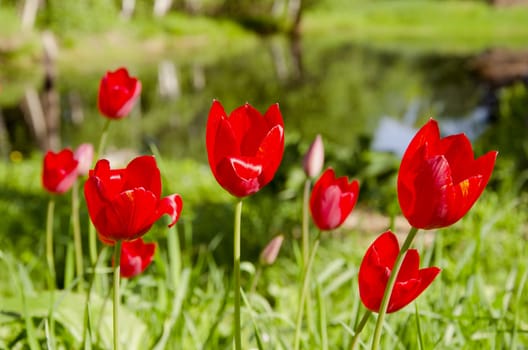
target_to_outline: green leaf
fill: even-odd
[[[86,295],[82,294],[64,291],[55,291],[55,308],[53,314],[56,322],[61,324],[72,336],[80,347],[82,341],[84,328],[84,314]],[[89,308],[92,320],[94,320],[95,329],[93,331],[96,337],[95,344],[103,348],[111,348],[112,342],[112,301],[103,299],[95,293],[90,296]],[[121,324],[120,335],[122,344],[126,344],[126,350],[145,349],[144,340],[146,336],[147,326],[131,312],[121,306],[120,311]],[[43,291],[36,294],[26,296],[27,309],[30,317],[43,318],[48,317],[50,296],[48,291]],[[1,313],[23,313],[22,298],[15,297],[3,299],[0,308]]]

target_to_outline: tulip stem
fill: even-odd
[[[307,178],[304,185],[303,202],[302,230],[302,267],[301,272],[304,273],[307,264],[309,259],[310,253],[309,221],[309,203],[311,184],[311,180]],[[311,326],[313,321],[312,312],[312,304],[311,293],[307,293],[305,302],[307,323]]]
[[[241,341],[241,328],[240,305],[240,300],[241,296],[240,289],[240,242],[241,218],[242,208],[242,200],[239,200],[236,205],[235,209],[234,228],[234,298],[234,324],[235,350],[242,350]]]
[[[97,161],[102,155],[104,151],[105,145],[106,147],[106,142],[108,134],[109,127],[110,125],[111,119],[106,119],[105,117],[105,123],[102,130],[101,136],[99,140],[99,144],[97,149],[97,153],[95,155],[94,160]]]
[[[367,310],[363,316],[359,323],[355,328],[354,331],[354,335],[351,341],[350,350],[355,350],[357,346],[359,338],[359,335],[364,328],[368,320],[372,314],[372,311],[368,310]]]
[[[412,226],[398,254],[390,275],[383,297],[379,310],[377,321],[375,327],[372,345],[372,350],[376,350],[379,348],[384,319],[387,312],[388,306],[392,292],[394,286],[396,281],[396,278],[402,265],[405,254],[409,248],[417,233],[418,229]]]
[[[118,240],[115,244],[113,262],[114,260],[113,283],[113,338],[113,350],[119,350],[119,316],[120,294],[120,261],[121,255],[122,241]]]
[[[50,342],[54,348],[54,318],[53,313],[55,300],[56,277],[54,259],[53,234],[54,218],[55,199],[53,196],[49,199],[47,211],[46,232],[46,257],[49,271],[48,278],[48,285],[50,296],[49,315],[48,313],[49,320],[50,338]]]
[[[302,290],[298,307],[296,319],[296,325],[294,343],[294,349],[297,350],[300,348],[301,328],[303,316],[304,306],[307,295],[309,292],[310,278],[311,268],[313,264],[314,257],[320,242],[319,236],[315,241],[308,260],[304,270],[302,282]]]
[[[82,292],[84,285],[84,273],[83,260],[82,245],[80,224],[79,213],[79,182],[75,181],[73,185],[72,192],[72,221],[74,241],[75,253],[75,262],[77,278],[78,279],[77,284],[78,291]]]

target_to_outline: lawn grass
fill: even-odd
[[[494,46],[518,48],[525,47],[528,39],[528,7],[511,7],[495,8],[483,2],[471,1],[437,1],[403,0],[401,1],[350,1],[334,2],[330,5],[320,7],[306,13],[303,24],[303,32],[308,36],[326,36],[331,35],[371,45],[404,49],[436,51],[455,53],[468,53]]]
[[[418,349],[417,320],[425,349],[521,348],[528,343],[528,301],[523,297],[528,270],[526,240],[527,198],[511,187],[507,190],[489,188],[466,217],[452,227],[436,231],[421,231],[414,244],[421,252],[423,266],[439,266],[442,270],[440,277],[416,301],[399,312],[388,316],[382,348]],[[164,160],[160,163],[165,182],[164,193],[180,192],[186,205],[176,232],[159,223],[144,238],[158,242],[159,248],[154,264],[144,274],[127,282],[123,289],[124,322],[129,324],[127,331],[142,337],[129,338],[130,349],[151,349],[158,343],[160,349],[231,349],[232,304],[229,260],[217,259],[219,251],[229,250],[230,226],[230,220],[234,203],[217,185],[205,165],[189,160]],[[22,295],[27,303],[36,342],[43,346],[45,340],[44,323],[49,299],[45,291],[44,220],[47,197],[40,188],[40,157],[36,156],[20,163],[0,163],[0,209],[3,214],[0,256],[0,347],[28,345]],[[350,337],[350,330],[365,311],[358,298],[357,273],[361,259],[368,245],[380,232],[372,232],[372,222],[366,224],[361,220],[371,210],[360,203],[347,227],[332,234],[324,234],[315,260],[313,276],[314,313],[313,324],[303,330],[303,344],[306,349],[322,348],[325,339],[330,349],[346,349]],[[259,267],[256,255],[243,257],[242,270],[243,289],[248,303],[242,311],[244,349],[257,348],[254,326],[258,329],[266,349],[290,349],[292,345],[299,283],[299,241],[296,226],[285,232],[286,240],[277,262],[271,267]],[[58,342],[67,348],[78,347],[82,321],[81,305],[86,296],[66,288],[59,296],[57,306]],[[111,285],[103,284],[102,294],[94,293],[92,315],[101,315],[103,322],[94,329],[94,338],[102,348],[107,348],[110,335],[110,300],[104,301]],[[57,205],[59,216],[57,231],[58,251],[67,251],[69,239],[69,198],[62,198]],[[242,235],[258,235],[271,238],[271,234],[251,225],[259,196],[270,195],[264,193],[247,199],[243,217]],[[299,207],[296,202],[275,199],[274,203],[291,216]],[[368,344],[374,323],[372,318],[361,338],[364,345]],[[59,266],[67,270],[69,264],[66,253],[58,254]],[[405,234],[405,227],[400,224],[394,228],[399,235]],[[227,221],[206,220],[227,215]],[[178,235],[179,241],[171,241],[167,235]],[[206,196],[212,206],[203,205]],[[246,252],[253,247],[242,246]],[[108,254],[103,264],[108,266]]]

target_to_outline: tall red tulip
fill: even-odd
[[[156,243],[145,243],[142,238],[135,239],[137,240],[123,242],[120,260],[120,276],[124,278],[132,278],[142,273],[151,263],[156,249]]]
[[[482,193],[489,180],[496,160],[497,152],[491,151],[475,160],[470,140],[463,134],[452,135],[444,138],[440,138],[439,129],[436,121],[432,119],[419,130],[410,143],[403,157],[398,174],[398,197],[401,209],[404,215],[413,227],[427,229],[446,227],[456,222],[466,214]]]
[[[118,240],[130,241],[138,238],[145,234],[162,215],[167,214],[172,218],[169,227],[175,224],[179,218],[183,205],[181,197],[176,194],[161,198],[161,182],[160,173],[154,157],[150,156],[141,156],[134,159],[123,169],[111,169],[108,160],[104,159],[97,162],[94,170],[90,171],[89,177],[85,184],[84,192],[88,210],[91,219],[98,232],[99,237],[104,243],[111,244]]]
[[[218,183],[231,194],[241,198],[255,193],[271,181],[281,162],[284,149],[284,125],[278,104],[271,105],[263,116],[248,103],[235,109],[228,117],[221,103],[215,100],[212,105],[209,113],[206,132],[206,145],[210,167]]]
[[[357,201],[359,193],[359,183],[356,179],[349,182],[346,176],[338,178],[335,177],[335,173],[332,168],[328,168],[317,181],[313,187],[310,199],[310,208],[313,220],[320,230],[331,230],[341,226],[353,209]]]
[[[129,74],[126,68],[120,68],[113,72],[109,71],[102,77],[100,84],[98,98],[98,107],[100,112],[105,116],[112,119],[120,119],[129,114],[133,107],[141,92],[142,87],[141,83],[137,78],[129,76]]]
[[[397,238],[391,231],[387,231],[379,236],[371,245],[368,249],[362,261],[359,272],[358,278],[360,297],[365,307],[374,312],[379,312],[381,303],[388,280],[400,249]],[[407,305],[416,298],[429,286],[441,270],[436,267],[432,267],[419,269],[419,255],[417,250],[413,249],[409,249],[406,253],[400,270],[397,276],[395,284],[388,305],[387,313],[391,313],[399,310]]]
[[[48,151],[44,157],[43,162],[42,183],[45,189],[51,193],[56,194],[61,194],[69,190],[77,179],[77,172],[78,162],[72,150],[68,148],[66,148],[57,153],[50,151]]]

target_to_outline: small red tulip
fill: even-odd
[[[482,193],[489,180],[496,160],[497,152],[493,150],[475,160],[470,140],[463,134],[452,135],[444,138],[440,138],[437,122],[432,119],[421,128],[410,143],[403,157],[398,174],[398,198],[402,212],[412,226],[416,228],[428,229],[446,227],[456,222],[466,214]]]
[[[310,200],[310,208],[312,217],[316,225],[322,230],[331,230],[340,226],[350,214],[356,204],[359,193],[359,182],[356,180],[349,182],[347,177],[336,178],[333,168],[328,168],[316,182],[312,190]]]
[[[134,77],[130,77],[126,68],[120,68],[113,72],[108,71],[101,80],[99,89],[98,100],[98,107],[100,112],[105,116],[112,119],[120,119],[129,114],[133,107],[141,92],[142,86],[140,81]]]
[[[45,189],[51,193],[57,194],[61,194],[69,190],[77,179],[77,171],[78,163],[71,149],[64,149],[57,153],[50,151],[47,152],[43,160],[42,183]]]
[[[131,278],[136,276],[143,272],[151,263],[156,249],[156,243],[145,243],[141,237],[132,241],[123,241],[120,260],[120,275],[124,278]]]
[[[379,312],[380,305],[393,267],[400,250],[398,241],[396,237],[391,231],[387,231],[379,236],[371,245],[368,249],[362,261],[360,268],[358,277],[360,297],[365,307],[374,312]],[[436,267],[432,267],[419,269],[419,262],[420,258],[417,250],[413,249],[409,249],[406,253],[395,283],[388,305],[387,313],[391,313],[399,310],[407,305],[415,299],[429,286],[441,270]]]
[[[179,218],[183,205],[181,197],[176,194],[161,198],[161,182],[160,173],[154,157],[150,156],[141,156],[134,159],[123,169],[110,169],[110,163],[105,159],[98,161],[94,170],[90,171],[89,177],[85,184],[84,192],[88,210],[91,219],[98,232],[99,237],[104,243],[111,244],[118,240],[130,241],[138,238],[145,234],[162,215],[166,214],[171,217],[170,227],[176,223]]]
[[[272,104],[263,116],[248,103],[234,110],[228,117],[222,105],[215,99],[209,113],[206,132],[206,145],[210,167],[218,183],[231,194],[241,198],[255,193],[271,181],[281,162],[284,149],[284,126],[282,116],[279,109],[278,104]]]

